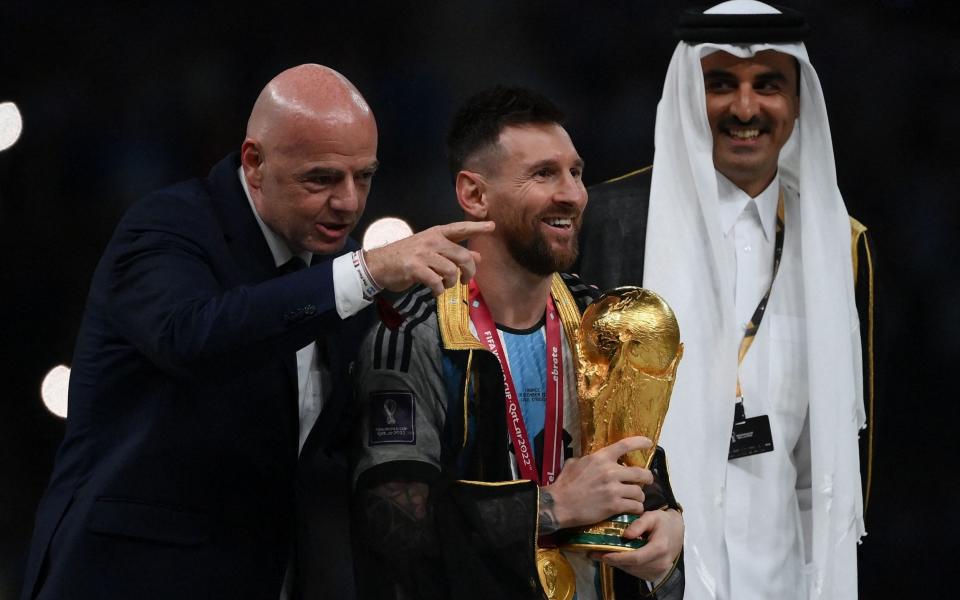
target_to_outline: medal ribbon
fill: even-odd
[[[784,196],[781,188],[778,202],[777,213],[775,243],[773,263],[773,273],[769,287],[757,306],[748,324],[739,348],[738,357],[738,368],[736,390],[736,398],[743,398],[739,376],[739,368],[753,342],[763,318],[765,311],[780,264],[784,245],[785,220],[784,215]]]
[[[531,439],[528,434],[519,405],[519,400],[504,349],[491,314],[475,282],[471,280],[469,285],[470,317],[476,327],[480,340],[498,360],[503,373],[507,431],[514,449],[521,477],[543,485],[553,484],[559,474],[563,460],[562,428],[563,420],[563,378],[560,321],[552,297],[548,295],[546,309],[546,371],[547,393],[545,414],[543,463],[538,477]]]

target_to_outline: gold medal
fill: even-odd
[[[575,593],[576,579],[572,567],[558,548],[537,548],[536,553],[536,559],[537,569],[542,588],[549,600],[573,600]]]

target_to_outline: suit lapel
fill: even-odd
[[[238,153],[233,153],[213,167],[206,181],[222,230],[228,254],[233,259],[236,269],[227,276],[229,280],[224,281],[224,287],[257,284],[277,276],[277,268],[272,254],[240,182]],[[296,357],[295,351],[282,353],[278,358],[282,364],[287,389],[283,409],[289,416],[295,448],[298,437],[298,419],[299,415]]]
[[[241,282],[247,284],[258,283],[276,276],[277,272],[273,257],[241,185],[239,177],[239,155],[234,153],[219,163],[212,169],[207,181],[230,255],[234,259]]]

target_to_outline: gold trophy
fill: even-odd
[[[677,320],[670,306],[657,293],[637,287],[620,287],[606,292],[586,309],[582,317],[577,342],[577,380],[581,435],[581,455],[587,455],[627,437],[639,435],[649,437],[656,447],[668,407],[677,369],[683,352]],[[645,539],[625,540],[620,535],[638,515],[620,514],[593,525],[573,529],[562,546],[567,549],[591,552],[625,551],[643,547]],[[630,452],[619,459],[622,464],[649,468],[656,448]]]

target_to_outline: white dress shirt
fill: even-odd
[[[809,515],[810,462],[803,318],[789,298],[777,294],[778,282],[799,276],[797,240],[791,240],[788,220],[783,258],[763,321],[739,371],[746,418],[769,415],[774,451],[728,461],[724,488],[720,498],[724,517],[723,533],[727,559],[727,585],[720,584],[718,597],[737,600],[807,598],[805,567],[804,519]],[[780,181],[777,177],[757,198],[752,198],[718,173],[720,217],[728,258],[735,263],[735,290],[736,338],[728,342],[738,349],[746,326],[773,279],[773,260]],[[734,403],[735,389],[722,396]]]

